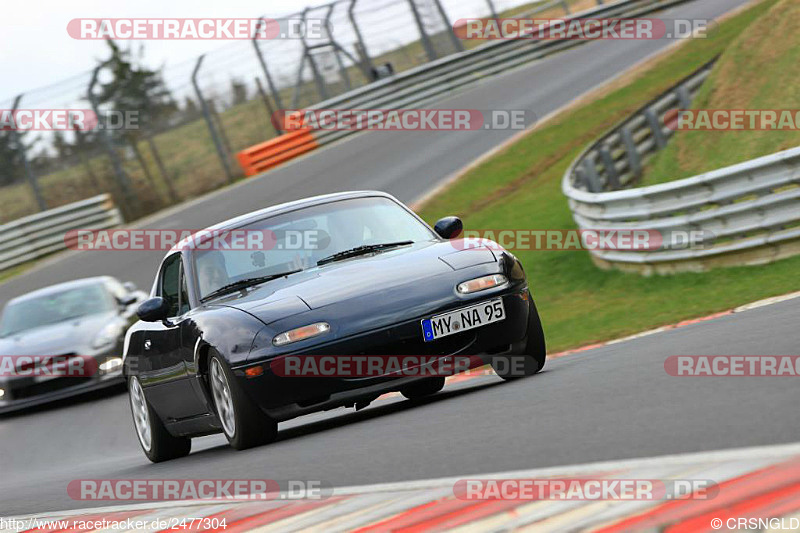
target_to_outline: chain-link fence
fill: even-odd
[[[199,58],[174,64],[159,70],[148,70],[143,57],[133,49],[116,51],[117,62],[98,65],[97,69],[0,103],[0,109],[94,109],[100,121],[97,129],[67,131],[0,131],[0,222],[4,222],[104,192],[111,193],[128,221],[230,183],[242,176],[235,153],[280,134],[271,118],[276,110],[303,108],[387,76],[482,43],[457,39],[452,24],[462,18],[542,15],[558,17],[599,4],[601,0],[553,0],[532,2],[523,0],[339,0],[278,19],[282,28],[287,21],[318,21],[322,30],[315,38],[285,38],[230,41]]]

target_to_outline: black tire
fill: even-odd
[[[176,437],[170,434],[157,414],[147,401],[137,377],[133,376],[128,379],[129,402],[134,420],[134,426],[137,433],[137,438],[144,453],[151,462],[157,463],[186,456],[191,452],[191,438],[183,437]],[[146,424],[149,429],[149,440],[143,436],[140,424]]]
[[[223,432],[232,447],[238,450],[242,450],[270,443],[276,439],[278,434],[278,424],[259,409],[245,392],[222,357],[212,351],[209,361],[209,385],[216,410],[222,426]],[[229,419],[218,404],[218,397],[214,390],[215,364],[219,366],[227,382],[231,399],[233,427],[224,421]]]
[[[441,391],[445,384],[445,377],[432,377],[421,380],[410,385],[401,390],[401,394],[409,400],[413,400],[426,397]]]
[[[522,353],[492,356],[491,364],[496,374],[506,380],[512,380],[537,374],[544,367],[546,360],[546,344],[540,318],[534,302],[529,294],[529,313],[527,335]]]

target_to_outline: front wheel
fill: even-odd
[[[214,404],[225,435],[231,446],[236,449],[242,450],[265,444],[274,441],[278,434],[277,423],[261,411],[246,394],[227,365],[218,354],[213,354],[209,363],[209,378]]]
[[[138,378],[134,376],[129,378],[128,384],[131,409],[137,436],[143,451],[150,461],[156,463],[188,455],[191,450],[191,439],[184,437],[176,437],[170,434],[158,416],[147,401]]]
[[[498,355],[492,357],[491,364],[496,374],[507,381],[533,375],[537,373],[543,368],[546,361],[546,348],[545,339],[539,315],[535,305],[529,293],[529,315],[526,342],[521,354]]]

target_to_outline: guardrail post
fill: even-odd
[[[365,71],[372,72],[374,68],[370,57],[362,34],[356,20],[354,12],[355,7],[358,0],[352,0],[348,8],[348,16],[355,33],[358,44],[358,48],[360,52],[361,60],[364,66]]]
[[[122,167],[121,161],[114,147],[108,128],[102,127],[100,135],[106,148],[120,188],[127,204],[124,208],[130,216],[129,206],[136,206],[138,209],[138,198],[134,196],[131,183],[127,175]],[[99,65],[95,68],[87,90],[87,95],[98,122],[98,126],[101,126],[100,120],[99,105],[97,98],[94,94],[94,90],[100,70],[106,66],[110,60]]]
[[[647,108],[644,112],[645,117],[651,130],[654,139],[658,150],[665,148],[667,143],[666,138],[663,132],[659,118],[655,111],[651,108]]]
[[[596,154],[588,154],[583,163],[583,178],[589,192],[599,192],[602,190],[596,168],[595,158]]]
[[[638,178],[641,174],[642,170],[641,161],[633,135],[628,126],[623,126],[620,131],[621,136],[625,147],[625,152],[628,159],[630,170],[634,178]]]
[[[683,109],[689,109],[691,105],[691,96],[688,90],[685,85],[682,85],[676,89],[676,95],[679,102],[680,107]]]
[[[608,147],[604,145],[599,150],[607,174],[609,189],[615,190],[620,188],[619,174],[618,174],[614,160]]]
[[[22,141],[18,131],[14,129],[10,131],[11,139],[16,146],[16,151],[22,162],[26,178],[32,189],[38,207],[40,211],[45,211],[47,207],[36,177],[30,165],[27,155],[26,147]],[[20,102],[24,95],[24,93],[17,96],[13,102],[12,111],[12,117],[17,109]]]
[[[205,54],[199,56],[192,74],[191,80],[197,96],[200,102],[202,112],[217,152],[228,182],[233,183],[233,175],[229,166],[227,155],[224,150],[217,133],[207,104],[197,81],[197,76],[201,67]]]
[[[260,18],[253,38],[251,41],[266,79],[276,105],[279,109],[283,108],[279,92],[276,87],[271,76],[265,60],[258,44],[258,33],[262,23],[265,23],[265,15]]]
[[[416,4],[414,0],[408,0],[413,15],[420,34],[421,41],[428,57],[429,61],[437,60],[437,55],[427,34]]]

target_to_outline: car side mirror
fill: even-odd
[[[463,223],[458,217],[452,216],[448,216],[437,221],[434,227],[435,232],[444,239],[452,239],[460,235],[463,229]]]
[[[154,322],[165,321],[168,317],[170,307],[168,301],[161,297],[155,297],[147,300],[140,305],[136,313],[139,319],[146,322]]]
[[[117,299],[119,304],[123,308],[127,308],[138,301],[137,295],[130,293],[120,297]]]

